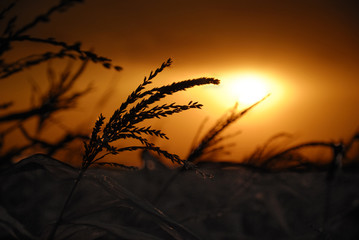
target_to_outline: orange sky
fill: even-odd
[[[203,76],[219,78],[223,81],[217,92],[213,87],[202,87],[188,91],[172,99],[180,103],[186,103],[190,100],[198,101],[204,104],[203,110],[196,110],[154,122],[153,126],[163,129],[170,138],[169,142],[157,141],[166,149],[185,157],[196,130],[205,117],[211,117],[208,127],[235,102],[221,102],[228,77],[243,72],[253,72],[268,76],[279,90],[235,125],[230,131],[242,130],[242,134],[235,139],[237,146],[233,148],[232,159],[238,159],[266,141],[270,136],[283,131],[294,134],[296,142],[311,140],[334,140],[347,137],[355,131],[359,125],[358,105],[359,73],[359,9],[355,1],[320,1],[302,0],[298,1],[220,0],[128,1],[105,0],[89,0],[61,14],[55,14],[50,24],[42,24],[32,31],[33,36],[51,37],[71,43],[80,40],[85,48],[94,48],[97,53],[112,58],[114,62],[125,69],[119,73],[107,71],[100,67],[92,65],[84,76],[84,84],[93,80],[99,92],[104,91],[103,86],[116,82],[115,95],[101,112],[108,116],[119,104],[143,79],[147,75],[169,57],[173,58],[174,64],[156,79],[158,85]],[[11,80],[1,83],[6,92],[2,97],[6,100],[29,89],[27,78],[44,75],[45,65],[16,76],[17,81]],[[44,11],[56,1],[35,0],[37,1],[19,1],[17,9],[22,22]],[[75,115],[82,116],[89,112],[84,121],[93,122],[98,112],[88,109],[89,98],[79,108]],[[19,47],[19,51],[33,51],[37,46]],[[13,83],[24,85],[20,92]]]

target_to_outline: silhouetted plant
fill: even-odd
[[[169,59],[161,65],[161,67],[150,73],[149,78],[145,77],[142,83],[136,88],[113,114],[105,124],[105,117],[101,114],[96,122],[89,140],[84,142],[85,151],[80,169],[79,174],[70,192],[58,219],[49,237],[50,240],[55,236],[57,228],[61,223],[63,215],[70,202],[72,196],[85,171],[92,165],[96,164],[103,165],[108,165],[130,169],[134,169],[136,167],[128,166],[114,162],[100,162],[103,158],[110,154],[115,155],[125,151],[144,150],[154,151],[186,169],[194,167],[192,163],[186,160],[181,159],[178,155],[170,153],[151,143],[145,136],[156,136],[164,139],[168,139],[166,134],[149,126],[145,127],[138,127],[139,124],[149,119],[166,117],[190,109],[200,109],[202,104],[190,101],[188,104],[180,105],[174,103],[159,105],[153,105],[167,96],[177,92],[186,90],[195,86],[210,84],[219,84],[219,80],[212,78],[199,78],[172,83],[172,84],[145,90],[146,88],[158,74],[171,65],[173,60]],[[133,139],[136,140],[141,144],[125,147],[117,147],[113,145],[117,140]]]
[[[238,104],[236,103],[234,107],[228,111],[225,115],[218,119],[214,125],[202,138],[197,145],[193,146],[191,151],[187,159],[188,161],[192,162],[199,161],[202,157],[202,159],[206,157],[209,158],[209,155],[215,154],[219,152],[223,152],[228,145],[224,145],[224,140],[228,140],[227,139],[237,135],[239,133],[230,134],[223,137],[223,131],[225,130],[234,123],[244,116],[247,112],[266,99],[269,95],[265,97],[249,107],[241,111],[238,110]]]
[[[51,37],[47,38],[40,38],[28,35],[28,31],[34,28],[40,23],[44,23],[49,22],[53,13],[58,12],[63,12],[77,3],[83,2],[83,0],[61,0],[58,4],[52,7],[45,13],[40,15],[22,27],[16,28],[16,24],[17,16],[13,17],[9,20],[3,33],[0,39],[1,46],[0,51],[0,57],[6,52],[12,50],[12,44],[16,42],[33,42],[58,47],[60,50],[53,52],[47,52],[40,54],[36,54],[25,56],[14,61],[7,63],[4,58],[0,58],[0,79],[6,78],[24,69],[47,61],[51,59],[68,57],[68,58],[81,60],[83,61],[90,60],[95,63],[100,63],[106,68],[113,68],[116,70],[121,70],[121,67],[111,63],[111,59],[98,55],[92,51],[83,50],[81,46],[81,42],[76,42],[72,44],[57,40]],[[12,3],[0,13],[0,20],[4,19],[5,15],[16,5]]]
[[[14,104],[14,100],[6,101],[0,99],[0,111],[3,112],[0,116],[0,123],[3,127],[0,133],[0,165],[10,165],[15,157],[35,147],[37,147],[51,156],[66,145],[78,139],[85,139],[88,137],[81,133],[64,130],[63,136],[59,139],[54,141],[49,139],[32,136],[26,128],[27,121],[34,118],[38,119],[37,130],[37,135],[44,129],[47,122],[58,122],[54,117],[55,114],[69,109],[74,107],[79,98],[80,98],[89,92],[90,87],[80,91],[74,91],[74,85],[79,79],[86,67],[89,61],[97,64],[101,64],[107,69],[113,69],[120,71],[122,67],[112,64],[111,59],[101,56],[92,51],[83,49],[81,42],[69,43],[50,37],[46,38],[41,38],[31,35],[30,31],[40,24],[49,22],[52,16],[56,12],[63,12],[77,4],[83,2],[82,0],[60,0],[57,4],[51,7],[44,13],[36,17],[22,26],[17,26],[17,16],[10,17],[11,12],[16,4],[15,1],[0,11],[0,21],[5,22],[3,31],[0,34],[0,80],[4,81],[15,74],[23,71],[28,68],[47,62],[53,59],[61,59],[66,58],[72,61],[80,61],[82,63],[78,70],[72,75],[70,64],[57,79],[54,69],[50,68],[48,70],[49,87],[45,93],[40,93],[39,87],[33,80],[32,84],[33,96],[31,100],[32,106],[26,109],[14,112],[11,112],[11,108]],[[40,53],[35,52],[26,56],[21,56],[14,60],[8,61],[7,57],[17,45],[14,44],[23,42],[35,43],[39,46],[44,45],[52,46],[53,50]],[[6,138],[15,131],[19,131],[27,142],[21,146],[13,147],[6,146]]]
[[[160,72],[171,64],[171,59],[168,59],[166,62],[147,78],[138,87],[114,113],[105,126],[101,135],[101,129],[104,124],[104,118],[101,114],[96,123],[90,139],[89,143],[85,143],[85,156],[83,162],[83,168],[86,168],[109,154],[117,154],[124,151],[131,151],[141,149],[145,149],[154,151],[164,156],[173,162],[182,165],[187,166],[188,162],[180,159],[177,155],[171,154],[161,149],[148,141],[143,135],[153,135],[161,138],[168,139],[167,135],[159,130],[152,129],[151,127],[137,127],[138,124],[149,119],[166,117],[170,115],[194,108],[199,109],[203,105],[192,101],[185,105],[178,105],[174,103],[168,104],[158,105],[151,107],[151,104],[158,102],[163,98],[176,92],[185,90],[191,87],[208,84],[219,84],[219,80],[211,78],[201,78],[183,81],[145,91],[145,86],[152,83],[152,79]],[[120,139],[134,139],[140,142],[143,146],[133,146],[121,148],[117,148],[109,144]],[[108,152],[98,158],[95,157],[104,150]],[[132,103],[135,106],[129,107]]]
[[[197,144],[193,146],[188,157],[187,158],[187,162],[192,163],[197,162],[202,159],[211,157],[210,155],[218,154],[219,152],[223,153],[228,144],[224,143],[224,141],[238,134],[238,132],[228,135],[222,136],[224,130],[226,129],[243,116],[250,110],[263,101],[269,96],[269,94],[263,98],[249,107],[241,111],[238,110],[238,102],[227,112],[219,119],[218,119],[214,125],[204,136]],[[166,181],[153,200],[153,203],[156,204],[167,190],[180,173],[182,171],[186,169],[183,168],[177,171]],[[199,129],[198,134],[203,127],[204,124],[202,124]]]
[[[274,170],[281,170],[285,169],[298,170],[316,170],[323,169],[328,170],[328,175],[332,175],[333,164],[339,165],[334,168],[349,166],[356,163],[356,159],[349,159],[347,153],[352,150],[354,143],[359,139],[359,135],[356,131],[347,141],[309,141],[279,150],[269,145],[276,139],[290,136],[289,134],[285,133],[276,134],[265,143],[254,151],[248,158],[244,159],[243,164],[249,166],[273,171]],[[302,154],[298,150],[314,147],[332,150],[333,156],[330,161],[321,162],[315,161],[312,159],[308,159]],[[340,155],[340,162],[333,161]]]
[[[73,90],[75,82],[77,81],[85,69],[87,62],[85,60],[75,73],[71,73],[71,67],[69,64],[62,73],[57,77],[53,68],[48,67],[48,78],[49,86],[43,94],[40,90],[40,88],[34,81],[32,84],[32,92],[31,105],[29,109],[14,112],[9,112],[0,116],[0,124],[4,124],[14,123],[12,125],[1,132],[3,138],[18,129],[27,142],[20,147],[15,147],[1,153],[2,163],[9,162],[16,156],[20,155],[23,152],[37,147],[51,156],[59,150],[63,149],[67,144],[77,139],[85,139],[89,137],[84,134],[79,132],[77,133],[73,133],[61,126],[64,132],[63,136],[56,140],[52,140],[40,137],[40,133],[45,129],[49,122],[53,124],[57,124],[55,114],[76,107],[77,101],[91,90],[90,86],[82,90],[76,91]],[[37,118],[36,136],[31,136],[31,134],[26,128],[26,122],[32,118]]]

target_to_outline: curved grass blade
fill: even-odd
[[[148,202],[140,198],[123,187],[114,180],[114,179],[107,176],[96,174],[86,174],[84,177],[92,180],[101,186],[109,193],[118,199],[125,201],[136,209],[141,211],[151,216],[154,221],[165,231],[169,234],[175,239],[184,239],[188,240],[193,239],[200,239],[196,235],[182,225],[167,216]]]

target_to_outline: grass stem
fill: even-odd
[[[77,177],[75,180],[70,192],[69,193],[67,198],[56,221],[47,239],[49,240],[53,240],[55,236],[56,232],[58,228],[61,224],[63,220],[63,216],[65,212],[65,211],[69,205],[73,195],[86,169],[82,168],[81,168]]]

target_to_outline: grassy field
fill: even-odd
[[[68,128],[57,115],[76,108],[78,101],[92,90],[91,84],[82,88],[75,87],[88,64],[101,65],[107,70],[121,71],[122,67],[117,65],[110,59],[85,48],[79,41],[65,42],[49,36],[43,38],[33,35],[31,31],[39,25],[50,21],[53,13],[65,11],[83,0],[61,0],[44,12],[23,25],[19,25],[14,1],[0,11],[0,19],[5,27],[0,38],[0,79],[6,84],[20,84],[12,78],[17,74],[41,64],[49,63],[44,69],[47,79],[30,81],[29,88],[31,99],[0,99],[0,239],[171,239],[359,239],[359,184],[358,168],[346,167],[359,161],[359,152],[354,159],[346,156],[353,144],[359,140],[359,133],[355,133],[349,141],[317,142],[307,142],[271,154],[270,143],[289,134],[280,133],[270,138],[264,146],[257,149],[243,164],[224,168],[217,164],[202,164],[207,159],[215,160],[228,150],[227,140],[240,133],[224,133],[227,129],[269,96],[265,97],[245,109],[239,110],[237,103],[215,122],[208,132],[201,133],[204,123],[200,127],[189,155],[184,159],[156,145],[154,138],[169,139],[166,133],[152,127],[148,120],[168,117],[189,110],[199,110],[204,105],[189,99],[186,103],[164,102],[169,96],[194,87],[220,84],[220,79],[205,77],[182,80],[166,85],[152,86],[154,79],[173,63],[171,57],[144,78],[122,103],[116,106],[112,115],[104,116],[99,112],[92,131]],[[107,162],[107,155],[117,155],[129,151],[153,152],[174,164],[179,169],[159,168],[144,164],[144,168],[140,169],[117,162]],[[308,147],[322,147],[332,151],[332,159],[327,162],[332,168],[308,161],[294,151]],[[70,150],[71,156],[81,164],[78,170],[67,164],[73,160],[65,158],[57,160],[52,157],[66,148]],[[45,48],[31,48],[34,53],[20,52],[18,56],[9,57],[22,43],[39,45]],[[52,68],[50,62],[68,60],[62,71],[60,67]],[[45,132],[54,128],[60,128],[59,139]],[[24,101],[24,107],[20,110],[12,108],[19,101]],[[83,149],[67,147],[78,142],[83,143]],[[18,162],[19,158],[41,152],[45,155],[35,155]],[[116,170],[102,167],[106,166],[120,167]],[[120,141],[129,145],[118,146]],[[342,165],[347,166],[339,173]]]
[[[326,181],[326,171],[291,172],[287,171],[273,173],[251,170],[243,168],[221,169],[213,167],[203,167],[202,170],[214,176],[206,179],[192,171],[183,172],[179,174],[165,192],[158,198],[162,187],[176,171],[172,170],[149,170],[145,169],[137,171],[109,170],[96,168],[87,170],[75,193],[64,215],[63,221],[55,235],[55,239],[356,239],[359,235],[358,225],[359,219],[359,176],[357,171],[343,171],[331,182]],[[0,239],[45,239],[53,225],[77,175],[77,170],[65,164],[42,155],[35,155],[19,163],[1,174]]]

